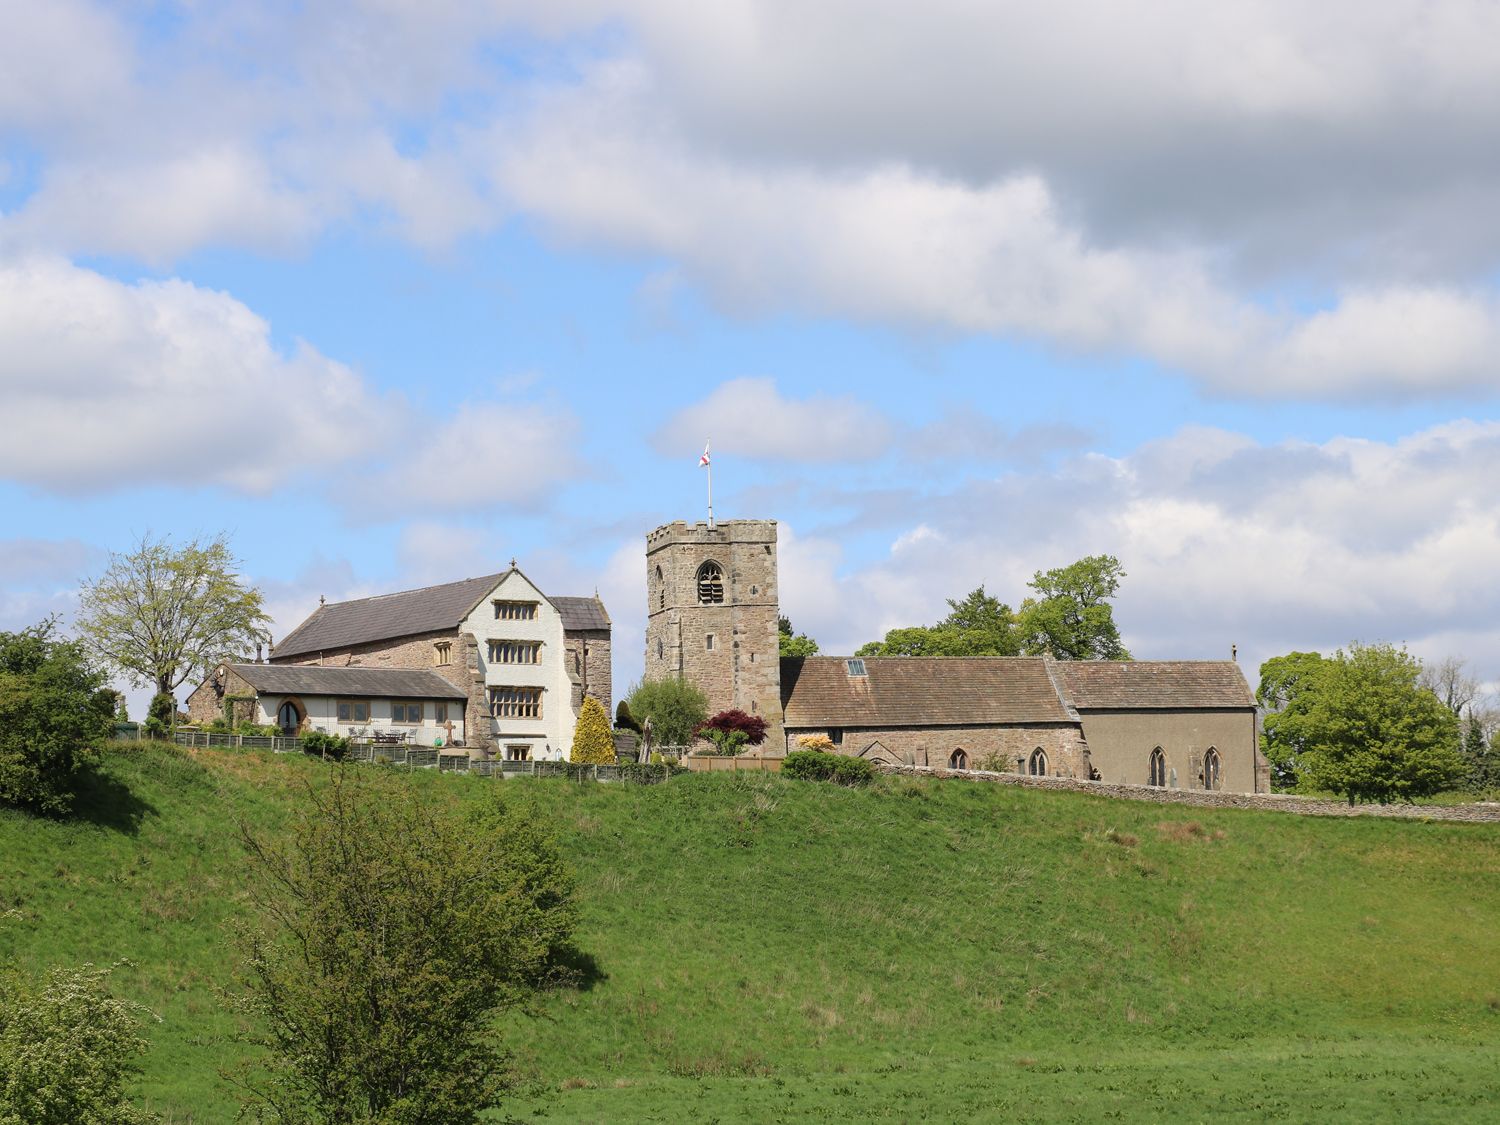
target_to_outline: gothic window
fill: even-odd
[[[1047,756],[1042,748],[1038,747],[1031,753],[1028,764],[1028,773],[1032,776],[1046,776],[1048,772],[1048,761]]]
[[[959,770],[963,770],[968,769],[968,754],[961,748],[954,751],[950,757],[949,762],[949,768]]]
[[[1221,784],[1221,761],[1218,752],[1213,748],[1209,748],[1204,757],[1203,770],[1203,783],[1206,790],[1215,791],[1219,789]]]
[[[722,604],[724,600],[723,569],[716,562],[708,561],[701,565],[697,573],[697,592],[699,604]]]
[[[1151,753],[1150,758],[1150,776],[1149,785],[1155,787],[1164,787],[1166,783],[1166,765],[1164,753],[1160,747],[1155,747]]]
[[[665,604],[665,591],[663,573],[661,567],[657,566],[655,569],[655,578],[658,589],[659,608],[664,610]]]

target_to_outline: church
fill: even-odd
[[[980,769],[1163,787],[1246,793],[1269,793],[1269,765],[1259,751],[1257,705],[1238,663],[1231,661],[1074,662],[1042,657],[897,658],[779,657],[776,520],[665,524],[646,535],[648,617],[644,674],[649,678],[685,677],[705,691],[712,713],[734,707],[766,719],[770,730],[764,753],[779,754],[798,749],[802,737],[830,738],[837,752],[881,762],[960,770]]]

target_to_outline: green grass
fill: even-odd
[[[582,987],[548,998],[542,1019],[516,1020],[509,1031],[524,1086],[508,1109],[525,1120],[1157,1120],[1484,1120],[1500,1100],[1500,827],[1430,822],[1318,819],[1249,811],[1176,808],[959,782],[887,779],[868,792],[752,775],[691,775],[654,788],[417,775],[410,780],[459,803],[503,796],[549,816],[578,867],[584,918],[580,943],[598,969]],[[241,1054],[220,992],[233,989],[231,926],[243,908],[236,822],[271,832],[288,816],[299,785],[318,782],[323,766],[286,757],[151,749],[112,755],[86,821],[61,824],[0,812],[0,910],[0,956],[28,967],[130,958],[116,985],[157,1012],[141,1099],[179,1123],[230,1120],[237,1097],[215,1074]]]

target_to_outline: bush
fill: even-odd
[[[798,737],[798,745],[804,749],[810,751],[833,752],[834,744],[831,738],[825,734],[807,735]]]
[[[845,786],[856,787],[869,784],[875,776],[874,765],[866,759],[852,757],[813,750],[800,750],[788,754],[783,762],[782,773],[795,779],[829,781]]]
[[[54,621],[17,633],[0,633],[0,801],[59,816],[71,810],[78,779],[97,757],[114,729],[115,693],[105,688],[103,673],[96,668],[81,644],[53,639]]]
[[[715,747],[714,754],[733,757],[746,745],[758,746],[764,742],[768,726],[766,720],[737,709],[730,709],[719,713],[702,723],[692,734],[708,741]]]
[[[707,698],[697,686],[684,679],[670,678],[659,680],[644,680],[631,689],[627,699],[631,714],[643,722],[650,719],[653,745],[686,745],[707,716]]]
[[[347,737],[329,734],[320,730],[312,730],[302,736],[303,751],[308,754],[314,754],[332,761],[342,761],[346,756],[350,748],[350,739]]]
[[[627,700],[621,699],[617,706],[615,716],[615,729],[630,731],[638,735],[644,734],[641,725],[634,717]]]
[[[155,739],[164,739],[169,736],[175,716],[176,705],[174,697],[167,693],[158,693],[152,697],[147,716],[142,728],[145,737]]]
[[[135,1061],[148,1047],[138,1031],[140,1009],[111,996],[106,985],[110,970],[86,966],[79,970],[52,969],[42,987],[32,990],[14,979],[0,988],[0,1123],[7,1125],[69,1125],[84,1122],[106,1125],[143,1125],[159,1118],[135,1109],[124,1099],[123,1084],[139,1070]]]
[[[597,699],[590,696],[585,698],[576,725],[569,759],[571,763],[596,765],[613,764],[616,760],[615,748],[606,713]]]

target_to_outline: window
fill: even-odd
[[[1046,776],[1048,771],[1048,763],[1047,756],[1042,748],[1038,747],[1031,753],[1028,763],[1028,773],[1032,776]]]
[[[949,769],[964,770],[968,768],[968,754],[961,748],[954,751],[950,757],[949,762]]]
[[[664,659],[664,642],[659,636],[656,643],[656,655],[658,660]]]
[[[864,659],[859,658],[846,659],[846,669],[849,676],[867,676],[867,670]]]
[[[1151,753],[1149,766],[1150,776],[1149,785],[1155,787],[1164,787],[1166,783],[1166,766],[1164,753],[1160,747],[1156,747]]]
[[[1203,770],[1203,785],[1206,790],[1215,791],[1221,787],[1221,761],[1218,752],[1213,748],[1209,748],[1204,757]]]
[[[538,603],[530,601],[507,601],[497,600],[493,602],[495,619],[500,620],[536,620]]]
[[[665,592],[662,568],[658,565],[655,569],[655,578],[658,589],[658,596],[659,608],[665,609]]]
[[[368,723],[370,714],[370,705],[368,700],[337,700],[336,705],[336,714],[338,722],[363,723]]]
[[[540,654],[541,642],[508,640],[500,641],[490,640],[488,644],[489,661],[493,663],[508,664],[528,664],[532,665],[540,663]]]
[[[435,663],[439,666],[446,666],[451,664],[451,642],[439,642],[434,645],[435,651]]]
[[[537,687],[495,687],[489,689],[489,696],[491,715],[497,718],[540,718],[542,689]]]
[[[530,760],[530,746],[527,744],[507,744],[505,747],[505,760],[510,761],[526,761]]]
[[[437,702],[433,704],[434,714],[434,722],[440,724],[445,724],[448,720],[448,704],[445,702]]]
[[[705,651],[714,651],[716,639],[714,634],[707,634],[705,638]]]
[[[717,562],[709,561],[702,564],[697,573],[697,586],[698,600],[700,604],[722,604],[724,600],[723,571]]]
[[[423,718],[423,703],[414,701],[391,701],[392,723],[414,724],[421,723]]]
[[[836,746],[841,746],[843,741],[844,733],[841,728],[830,728],[828,731],[828,739]]]

